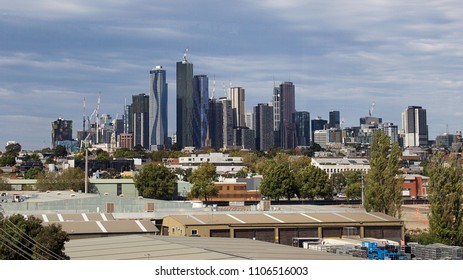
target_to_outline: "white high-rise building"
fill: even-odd
[[[402,130],[404,142],[404,147],[411,147],[428,146],[428,128],[426,116],[426,110],[419,106],[409,106],[402,114]]]

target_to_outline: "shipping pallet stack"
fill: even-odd
[[[463,247],[454,246],[450,246],[438,243],[434,244],[426,245],[422,245],[415,243],[410,243],[411,248],[411,252],[415,257],[416,259],[425,260],[463,260]]]

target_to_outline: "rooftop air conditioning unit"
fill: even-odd
[[[114,203],[109,202],[105,204],[105,212],[108,213],[113,213],[114,211]]]
[[[149,202],[145,203],[145,211],[148,212],[154,212],[155,208],[155,203],[153,202]]]

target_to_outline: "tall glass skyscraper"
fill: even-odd
[[[274,133],[273,120],[274,116],[273,111],[273,107],[267,104],[261,103],[254,107],[255,123],[256,147],[257,150],[263,151],[267,151],[274,148]]]
[[[195,75],[193,81],[193,87],[194,85],[193,94],[193,141],[194,147],[201,148],[206,146],[206,142],[208,127],[208,117],[207,113],[208,109],[209,94],[208,85],[208,79],[207,75]]]
[[[338,111],[330,111],[329,114],[329,121],[328,128],[340,128],[340,112]]]
[[[182,61],[176,63],[176,85],[177,93],[176,91],[177,103],[177,145],[181,148],[194,146],[193,133],[193,127],[192,123],[193,119],[194,102],[193,93],[193,63],[188,62],[185,55]]]
[[[161,66],[157,66],[150,71],[150,91],[149,100],[150,104],[149,111],[149,124],[150,132],[149,130],[150,148],[152,150],[157,150],[164,147],[167,143],[168,120],[167,115],[168,87],[166,80],[166,72]]]
[[[291,149],[295,147],[295,125],[293,119],[293,115],[295,112],[295,85],[291,82],[285,82],[280,85],[280,135],[281,147],[284,149]]]
[[[294,120],[296,128],[296,146],[310,146],[310,137],[311,133],[310,126],[311,121],[310,118],[310,113],[306,111],[299,111],[301,112],[296,112],[294,115]]]

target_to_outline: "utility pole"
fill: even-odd
[[[364,175],[362,171],[361,178],[361,200],[362,206],[364,209]]]

